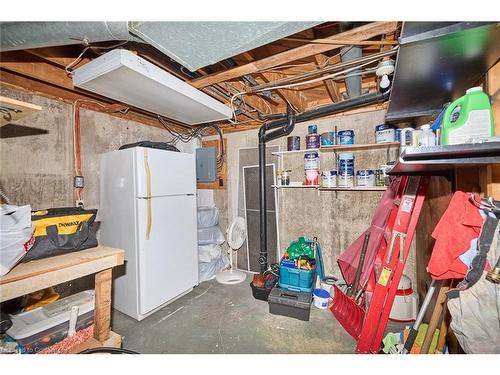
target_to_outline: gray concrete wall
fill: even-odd
[[[73,155],[72,108],[71,104],[30,93],[25,91],[1,86],[0,95],[28,102],[42,106],[42,111],[0,129],[0,186],[13,204],[21,205],[30,204],[33,209],[70,206],[74,205],[73,190]],[[81,110],[81,129],[82,165],[86,186],[83,192],[83,197],[86,207],[99,208],[99,193],[98,154],[117,149],[120,145],[144,140],[165,141],[172,139],[165,130],[118,118],[103,113]],[[58,286],[57,290],[63,297],[85,289],[94,288],[92,275]]]
[[[370,223],[373,213],[381,197],[384,192],[337,192],[329,191],[319,192],[313,189],[280,189],[279,194],[279,223],[281,250],[282,252],[291,241],[302,235],[309,237],[317,236],[321,244],[327,273],[339,275],[339,270],[336,262],[340,253],[357,238]],[[228,189],[217,191],[214,196],[216,204],[221,210],[221,216],[227,225],[237,214],[238,170],[238,149],[258,146],[257,129],[243,132],[227,134]],[[297,124],[292,135],[301,136],[301,148],[305,148],[305,137],[308,124],[317,124],[319,133],[333,130],[336,125],[338,130],[351,129],[355,130],[355,142],[360,144],[367,143],[374,143],[374,127],[384,122],[385,110],[348,115],[339,115],[308,122]],[[375,169],[389,159],[393,160],[397,153],[395,149],[387,155],[386,149],[381,150],[365,150],[355,152],[355,169]],[[304,177],[303,154],[283,156],[285,169],[292,169],[291,181],[302,181]],[[321,169],[335,169],[335,155],[322,153],[321,158]],[[405,272],[415,280],[415,266],[412,254]],[[281,150],[286,150],[286,137],[272,142],[281,146]],[[223,212],[227,206],[227,213]]]
[[[14,205],[30,204],[35,209],[73,205],[73,155],[72,108],[70,104],[20,90],[2,86],[0,90],[1,95],[43,106],[43,110],[19,121],[8,129],[9,137],[5,139],[5,132],[0,128],[0,158],[1,162],[0,185]],[[144,140],[163,141],[171,140],[171,136],[164,130],[97,112],[82,109],[80,121],[81,130],[82,164],[86,187],[83,191],[83,199],[87,207],[99,207],[99,196],[98,155],[116,149],[123,144]],[[23,132],[45,132],[40,134],[20,136]]]

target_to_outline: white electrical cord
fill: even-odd
[[[118,47],[127,43],[129,41],[125,41],[120,43],[112,45],[113,46],[89,46],[85,47],[75,60],[74,60],[65,67],[65,72],[66,70],[67,74],[72,75],[74,71],[70,70],[70,69],[78,63],[87,50],[92,49],[104,49],[104,50]]]

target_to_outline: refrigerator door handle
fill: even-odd
[[[150,236],[152,222],[152,218],[151,195],[151,172],[149,167],[148,158],[147,148],[143,148],[144,156],[144,167],[146,175],[147,197],[145,197],[147,204],[147,213],[146,236],[146,240],[149,240]]]

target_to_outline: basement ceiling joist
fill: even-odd
[[[281,53],[228,70],[213,74],[191,81],[192,86],[199,88],[239,77],[246,74],[256,73],[263,70],[268,69],[304,58],[339,48],[345,45],[337,44],[318,44],[310,43]],[[375,22],[341,33],[335,35],[335,39],[366,40],[384,34],[394,32],[397,28],[397,22]]]
[[[263,122],[261,115],[285,112],[287,104],[291,104],[299,112],[321,105],[343,101],[346,89],[343,77],[324,80],[317,80],[313,83],[275,90],[276,83],[284,82],[300,82],[305,80],[302,76],[312,79],[340,69],[340,49],[349,43],[361,42],[362,56],[367,57],[393,48],[399,36],[399,24],[395,22],[376,22],[361,24],[341,25],[337,22],[329,22],[245,52],[192,73],[151,45],[130,41],[119,47],[128,49],[179,78],[189,82],[226,105],[230,105],[232,98],[236,115],[236,124],[222,121],[221,126],[234,131],[257,127]],[[67,100],[73,97],[70,93],[99,100],[110,101],[74,88],[65,68],[81,54],[85,46],[79,45],[64,46],[0,53],[0,69],[13,85],[24,79],[13,79],[15,75],[33,80],[31,86],[64,93]],[[84,54],[74,67],[82,66],[106,51],[107,46],[113,46],[108,42],[95,45]],[[377,79],[373,72],[362,76],[361,85],[363,92],[372,92],[378,89]],[[145,123],[158,125],[157,116],[131,107],[130,115],[139,113],[149,119]],[[267,96],[255,91],[256,84],[259,87],[269,87]],[[35,80],[46,85],[34,85]],[[338,31],[350,27],[349,31]]]

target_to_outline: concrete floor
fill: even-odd
[[[306,322],[287,317],[269,314],[267,302],[256,300],[252,297],[250,285],[251,276],[247,276],[247,281],[238,285],[228,286],[219,284],[214,280],[202,283],[190,293],[182,297],[145,319],[139,322],[117,311],[113,311],[113,330],[124,337],[122,347],[142,353],[196,353],[200,354],[221,353],[255,354],[278,353],[354,353],[356,343],[338,323],[329,310],[320,310],[312,306],[310,320]]]

